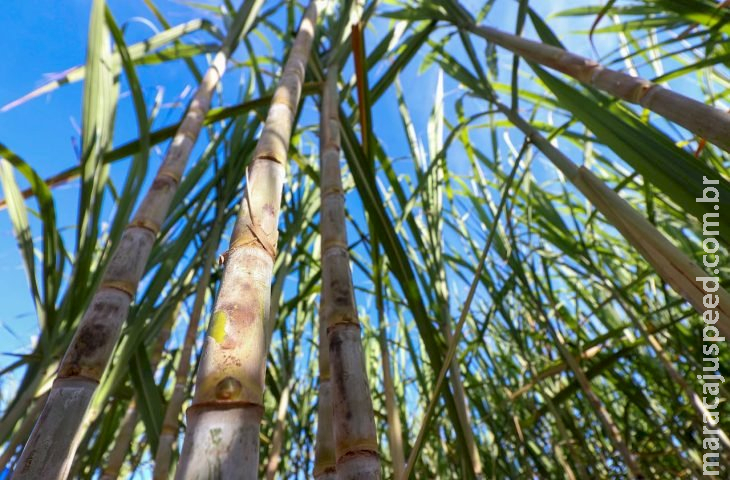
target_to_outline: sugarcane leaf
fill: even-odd
[[[112,139],[116,101],[119,85],[115,78],[117,73],[112,62],[110,34],[105,21],[105,1],[95,0],[92,5],[89,27],[89,38],[86,63],[82,113],[80,170],[81,186],[77,217],[75,269],[80,273],[73,279],[83,285],[94,284],[100,273],[91,267],[97,245],[99,229],[98,219],[101,213],[104,192],[108,177],[108,169],[103,162],[103,153],[110,147]]]
[[[141,42],[128,46],[129,56],[135,64],[152,64],[184,58],[209,51],[210,45],[188,45],[180,44],[173,47],[155,52],[159,48],[176,41],[183,36],[202,30],[210,29],[210,23],[205,20],[196,19],[168,29],[153,36]],[[58,74],[53,75],[54,79],[38,88],[0,108],[0,112],[5,112],[41,95],[50,93],[59,88],[83,80],[86,74],[86,65],[81,65],[66,70]],[[119,52],[113,52],[109,60],[118,69],[121,65],[122,59]]]
[[[684,210],[695,217],[700,223],[707,210],[704,204],[695,200],[703,197],[703,177],[719,181],[716,187],[719,192],[720,216],[720,236],[727,246],[730,241],[730,217],[721,212],[730,207],[730,185],[724,177],[678,147],[656,128],[643,122],[624,107],[609,100],[595,91],[590,96],[560,80],[536,65],[531,65],[541,80],[559,99],[562,106],[575,115],[603,142],[644,177],[645,181],[652,183]]]
[[[555,46],[565,50],[565,46],[563,44],[548,25],[545,22],[532,8],[528,8],[528,14],[535,29],[542,40],[549,45]]]
[[[35,306],[38,311],[42,310],[43,301],[36,277],[35,250],[29,224],[26,205],[22,197],[10,164],[0,157],[0,179],[5,198],[7,202],[8,210],[17,244],[20,250],[32,295],[35,302]],[[40,324],[43,330],[45,325]],[[42,314],[39,318],[43,318]]]
[[[55,320],[55,305],[61,283],[65,260],[65,252],[63,243],[57,230],[55,204],[47,184],[39,176],[25,161],[0,142],[0,159],[4,159],[2,180],[4,193],[13,197],[14,211],[11,218],[17,235],[21,235],[20,243],[34,298],[41,326],[44,330],[53,327]],[[44,290],[39,290],[35,271],[34,245],[28,226],[26,208],[19,195],[18,187],[10,171],[6,167],[5,162],[9,163],[23,176],[30,186],[29,190],[35,195],[38,202],[43,233],[41,282]]]
[[[208,113],[204,121],[204,125],[213,125],[222,121],[244,115],[264,107],[270,103],[272,96],[263,96],[263,97],[227,107],[212,108]],[[112,163],[133,155],[143,152],[142,145],[142,140],[138,138],[130,141],[105,153],[104,158],[105,163]],[[52,187],[64,184],[79,177],[80,173],[80,167],[74,166],[45,179],[45,183]],[[177,123],[149,132],[149,145],[151,146],[162,143],[172,138],[179,127],[181,123]],[[318,90],[318,85],[314,82],[304,84],[302,92],[303,95],[310,95]],[[21,192],[24,198],[30,198],[35,192],[31,189],[26,189]],[[0,207],[4,204],[4,200],[0,202]]]
[[[370,97],[372,102],[376,102],[383,94],[388,87],[394,80],[396,76],[413,58],[432,33],[436,26],[436,22],[430,22],[403,42],[403,44],[398,48],[399,54],[391,63],[387,70],[373,86],[370,92]]]
[[[164,414],[164,410],[162,396],[155,382],[152,370],[146,348],[142,345],[131,358],[129,365],[129,375],[135,390],[135,396],[140,414],[140,416],[145,425],[145,430],[147,438],[153,451],[156,451],[162,426],[162,421]]]
[[[147,172],[150,138],[149,130],[150,124],[147,114],[147,109],[141,85],[136,73],[136,69],[126,45],[121,31],[116,24],[111,11],[106,9],[106,23],[115,42],[121,58],[123,67],[132,96],[140,141],[140,150],[131,163],[123,189],[116,204],[117,210],[115,217],[115,221],[109,234],[109,240],[111,244],[116,244],[121,236],[123,228],[125,228],[135,204],[133,200],[138,197],[142,184]]]

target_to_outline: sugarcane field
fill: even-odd
[[[380,480],[661,480],[730,479],[730,0],[6,0],[0,20],[0,320],[0,480]]]

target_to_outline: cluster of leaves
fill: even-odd
[[[702,472],[702,420],[690,395],[703,389],[696,377],[703,366],[699,316],[653,272],[650,266],[505,116],[497,105],[507,105],[573,160],[594,172],[693,259],[701,263],[701,210],[694,200],[702,175],[726,180],[727,154],[661,119],[536,66],[467,32],[468,23],[514,22],[514,32],[554,45],[562,45],[536,2],[484,2],[473,16],[453,0],[396,5],[348,1],[328,6],[323,15],[292,145],[275,274],[261,459],[281,458],[277,472],[289,479],[311,474],[316,423],[319,176],[315,147],[322,68],[336,55],[343,66],[341,81],[342,145],[354,278],[385,473],[390,476],[392,443],[405,450],[417,478],[471,478],[480,467],[487,478],[625,478],[627,468],[606,428],[607,417],[650,478],[693,478]],[[44,181],[24,159],[0,144],[4,200],[19,245],[39,321],[38,342],[0,373],[23,372],[16,396],[3,404],[0,425],[1,465],[11,469],[34,422],[59,362],[117,241],[146,184],[154,145],[165,145],[177,126],[156,124],[162,98],[147,99],[136,72],[140,68],[185,68],[199,81],[206,54],[216,50],[233,9],[229,2],[202,10],[204,18],[173,27],[150,0],[144,0],[162,31],[143,42],[127,45],[113,15],[91,19],[87,63],[37,91],[44,94],[71,82],[84,79],[80,163]],[[140,418],[121,473],[130,476],[150,468],[171,388],[180,345],[173,334],[186,325],[207,242],[228,242],[208,235],[218,211],[228,226],[242,197],[247,164],[300,8],[294,1],[267,4],[235,57],[233,70],[218,90],[219,107],[208,113],[205,132],[147,266],[147,272],[111,364],[94,399],[72,473],[86,479],[103,471],[126,410],[133,398]],[[728,92],[728,11],[708,0],[612,0],[599,6],[575,8],[558,14],[594,24],[580,39],[599,37],[614,48],[601,59],[606,65],[660,81],[687,84],[693,97],[723,109]],[[73,181],[79,195],[73,239],[61,234],[52,187]],[[118,146],[113,136],[121,87],[131,92],[139,138]],[[425,110],[422,93],[401,87],[419,77],[431,82]],[[389,435],[388,412],[404,425],[400,440]],[[439,380],[449,351],[455,358],[447,383]],[[723,253],[728,245],[730,218],[721,214]],[[728,349],[721,349],[720,374],[730,378]],[[208,308],[221,278],[218,266],[211,277]],[[366,35],[349,24],[363,18]],[[473,440],[482,466],[468,453]],[[395,393],[395,406],[385,402],[388,389]],[[114,164],[123,167],[123,176],[109,174]],[[38,232],[32,231],[29,215],[38,217]],[[459,415],[459,402],[467,404],[468,418]],[[720,427],[729,430],[730,418],[723,418]]]

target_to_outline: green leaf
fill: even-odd
[[[162,396],[155,382],[146,349],[142,344],[132,357],[129,366],[129,372],[131,380],[135,390],[135,396],[140,414],[145,427],[145,432],[152,451],[156,451],[162,426],[165,410],[163,404]]]
[[[692,215],[701,223],[708,207],[695,199],[703,197],[703,177],[719,181],[716,186],[720,196],[720,237],[726,245],[730,245],[730,195],[730,185],[723,176],[675,145],[669,138],[654,127],[643,122],[625,107],[610,100],[597,92],[588,95],[560,80],[533,63],[533,69],[541,80],[557,97],[562,107],[570,111],[596,135],[597,139],[606,145],[643,176],[645,181],[653,184],[676,203],[678,207]]]

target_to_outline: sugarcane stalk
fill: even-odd
[[[328,118],[321,135],[325,142],[321,151],[321,214],[320,219],[322,243],[322,320],[326,328],[329,347],[331,384],[337,479],[380,479],[380,470],[377,437],[361,339],[361,329],[357,313],[350,269],[345,217],[344,195],[340,165],[339,110],[337,84],[339,70],[336,65],[330,65],[323,94],[322,106],[323,112]]]
[[[385,316],[383,275],[384,265],[376,238],[370,238],[374,245],[371,249],[371,256],[373,268],[372,277],[374,282],[375,296],[379,330],[378,340],[382,362],[383,388],[384,392],[387,424],[388,443],[392,464],[393,478],[401,478],[405,465],[405,458],[403,444],[402,426],[396,399],[396,395],[391,366],[387,335],[387,322]]]
[[[213,91],[225,71],[227,60],[238,42],[239,36],[250,29],[262,0],[250,0],[243,4],[223,44],[203,78],[152,184],[125,230],[113,253],[100,285],[93,297],[66,352],[45,406],[27,443],[12,478],[16,480],[44,478],[44,480],[65,479],[83,433],[80,429],[86,411],[117,342],[152,248],[178,186],[210,105]],[[68,439],[60,443],[59,438]]]
[[[5,450],[0,457],[0,469],[9,468],[10,461],[15,454],[17,448],[29,435],[44,405],[48,395],[47,391],[34,400],[22,421],[16,430],[12,435],[7,445]]]
[[[336,480],[336,460],[332,414],[333,414],[329,352],[326,319],[323,314],[324,302],[324,291],[320,300],[318,329],[319,333],[318,358],[319,376],[319,385],[316,440],[315,449],[315,459],[313,475],[316,480]],[[319,134],[320,146],[320,153],[323,154],[327,141],[327,131],[329,120],[328,107],[325,103],[324,94],[320,107],[320,130]],[[328,84],[324,86],[325,90]]]
[[[457,359],[454,359],[449,367],[450,375],[449,379],[452,386],[458,418],[464,433],[464,438],[472,469],[475,478],[479,479],[483,478],[483,469],[479,452],[474,435],[472,427],[471,418],[468,408],[468,402],[462,380],[462,376]],[[451,342],[452,334],[449,324],[443,323],[442,328],[447,343]],[[450,318],[447,311],[442,313],[444,319]],[[448,305],[443,305],[443,310],[448,310]]]
[[[403,473],[405,465],[405,460],[402,437],[402,427],[398,410],[396,404],[396,397],[394,384],[391,371],[390,353],[388,348],[385,328],[381,327],[379,338],[379,343],[381,352],[386,413],[388,424],[388,441],[391,458],[393,465],[393,478],[400,479]]]
[[[267,322],[270,311],[270,292],[278,232],[277,228],[290,138],[315,30],[317,12],[315,4],[311,3],[305,12],[275,93],[260,137],[247,172],[247,185],[227,254],[224,275],[204,344],[192,405],[187,411],[187,428],[176,479],[221,478],[254,479],[258,476],[259,433],[263,410],[263,397],[267,351]]]
[[[319,347],[318,351],[319,369],[319,386],[315,459],[313,475],[316,480],[333,480],[337,479],[335,445],[333,425],[333,412],[329,352],[326,324],[322,313],[323,301],[321,297],[320,302],[319,335]],[[327,118],[323,111],[323,122]],[[323,143],[320,131],[321,142]]]
[[[470,466],[475,478],[480,479],[483,475],[483,469],[477,444],[473,432],[471,418],[468,408],[468,403],[462,380],[462,376],[458,360],[454,357],[449,368],[450,372],[449,380],[452,386],[457,416],[463,432],[465,445],[470,462]],[[435,236],[432,247],[435,253],[438,267],[434,284],[439,303],[438,309],[441,320],[441,329],[447,343],[451,343],[452,333],[450,324],[451,318],[449,311],[448,292],[445,269],[442,262],[441,249],[444,241],[439,214],[442,210],[442,201],[438,185],[433,186],[439,191],[434,210],[437,217],[435,221]],[[439,170],[435,176],[429,178],[429,181],[440,184],[444,180]]]
[[[17,423],[28,410],[30,406],[36,399],[45,382],[48,381],[48,374],[58,367],[55,363],[46,369],[39,370],[16,399],[12,405],[6,410],[0,423],[0,439],[5,439],[9,437],[15,428]]]
[[[281,393],[275,419],[274,434],[273,434],[270,448],[271,452],[266,467],[266,480],[274,480],[281,461],[281,451],[283,446],[285,434],[286,417],[290,401],[292,385],[291,379],[287,379],[287,383]]]
[[[282,382],[285,386],[280,395],[277,410],[274,419],[274,431],[265,470],[267,480],[274,480],[281,460],[281,452],[285,435],[286,417],[292,392],[292,374],[291,369],[286,369]],[[287,248],[283,257],[278,257],[279,264],[271,295],[271,308],[266,333],[267,345],[270,345],[278,316],[281,299],[286,278],[292,265],[292,248]],[[294,246],[293,241],[291,247]]]
[[[577,480],[576,475],[569,463],[563,450],[562,445],[567,444],[569,451],[569,455],[576,464],[577,470],[580,480],[585,480],[589,478],[582,459],[582,456],[574,444],[570,441],[570,437],[566,429],[565,423],[562,418],[552,399],[545,392],[546,389],[540,384],[535,384],[540,395],[544,396],[547,408],[555,420],[557,429],[559,434],[559,441],[553,442],[557,459],[563,467],[566,480]],[[528,355],[525,355],[528,364],[533,377],[537,377],[538,373]]]
[[[223,226],[223,208],[219,208],[213,224],[213,229],[208,239],[202,262],[202,271],[197,284],[192,310],[180,352],[179,361],[175,376],[175,383],[172,394],[166,408],[161,432],[156,453],[153,474],[153,479],[168,480],[169,472],[174,443],[177,438],[179,430],[178,418],[184,401],[188,383],[188,378],[191,367],[191,359],[197,333],[205,304],[206,296],[210,281],[212,269],[216,260],[215,255]]]
[[[554,46],[530,40],[487,26],[477,25],[472,22],[466,22],[463,26],[475,34],[508,50],[525,59],[564,73],[583,83],[600,89],[618,98],[644,107],[685,128],[699,137],[712,143],[726,151],[730,151],[730,113],[698,101],[645,79],[610,69],[603,66],[595,61]]]
[[[566,370],[569,367],[564,362],[540,372],[535,372],[532,376],[533,379],[513,392],[509,393],[509,399],[513,402],[531,390],[539,383],[546,379],[556,375]],[[577,356],[579,361],[586,361],[591,359],[603,351],[603,345],[597,345],[579,353]]]
[[[118,478],[123,464],[127,454],[138,422],[139,416],[135,399],[133,397],[130,401],[116,436],[114,445],[108,457],[107,464],[102,473],[100,480],[114,480]]]
[[[466,454],[470,463],[469,467],[475,478],[479,479],[483,478],[483,469],[477,444],[475,439],[465,391],[458,359],[454,358],[449,367],[449,381],[452,387],[457,417],[463,433],[466,450]],[[437,294],[439,304],[437,308],[441,321],[441,329],[448,345],[452,339],[452,333],[450,324],[451,318],[449,311],[449,298],[445,272],[441,257],[441,251],[443,240],[442,229],[438,219],[436,219],[435,236],[431,246],[435,254],[438,268],[434,275],[434,288]],[[433,210],[438,217],[443,208],[440,195],[436,200]],[[443,177],[437,174],[428,179],[434,183],[443,181]]]
[[[443,257],[443,250],[445,243],[443,232],[443,192],[445,181],[444,169],[437,152],[443,150],[442,138],[443,134],[442,115],[436,107],[443,102],[442,93],[442,78],[439,78],[433,114],[436,120],[433,125],[433,130],[429,129],[430,145],[431,153],[436,164],[434,172],[426,177],[427,187],[424,193],[424,209],[430,213],[426,216],[427,228],[427,247],[431,254],[428,261],[437,303],[434,307],[440,319],[440,326],[447,344],[451,342],[452,335],[451,328],[452,318],[449,311],[449,292],[447,286],[445,264]],[[452,386],[456,413],[463,434],[470,470],[476,479],[482,478],[483,468],[474,434],[458,359],[451,361],[449,380]]]
[[[128,452],[139,418],[139,412],[137,408],[136,399],[132,398],[130,401],[117,433],[114,445],[108,456],[106,467],[103,469],[100,480],[115,480],[119,475],[123,464]],[[161,359],[166,344],[171,334],[171,331],[179,312],[180,304],[177,305],[166,321],[158,337],[150,356],[150,365],[154,373]]]
[[[518,113],[499,102],[494,102],[498,109],[519,129],[530,139],[533,143],[606,218],[645,259],[655,270],[659,276],[684,298],[701,314],[709,309],[704,303],[705,291],[701,282],[695,279],[711,277],[685,254],[669,241],[656,227],[585,167],[576,165],[522,118]],[[717,314],[717,328],[726,338],[730,337],[730,294],[718,284],[716,291],[712,293],[717,303],[714,310]]]
[[[136,402],[137,398],[135,396],[130,402],[120,425],[113,449],[110,453],[107,464],[103,471],[101,480],[108,480],[103,477],[105,471],[118,476],[135,432],[139,413]],[[90,433],[94,431],[94,425],[99,423],[107,401],[113,389],[120,387],[119,383],[108,375],[112,372],[107,371],[102,379],[101,384],[88,408],[80,429],[85,433],[81,444],[82,448],[88,448],[90,439]],[[150,352],[149,361],[152,372],[156,371],[175,322],[178,316],[181,305],[181,301],[176,301],[171,312],[167,313],[161,329],[157,337],[157,341]],[[77,478],[84,467],[84,461],[87,451],[79,450],[76,454],[67,478]],[[125,346],[121,345],[115,352],[117,356],[111,362],[116,363],[121,350]],[[194,272],[190,271],[186,277],[185,284],[189,283]]]

